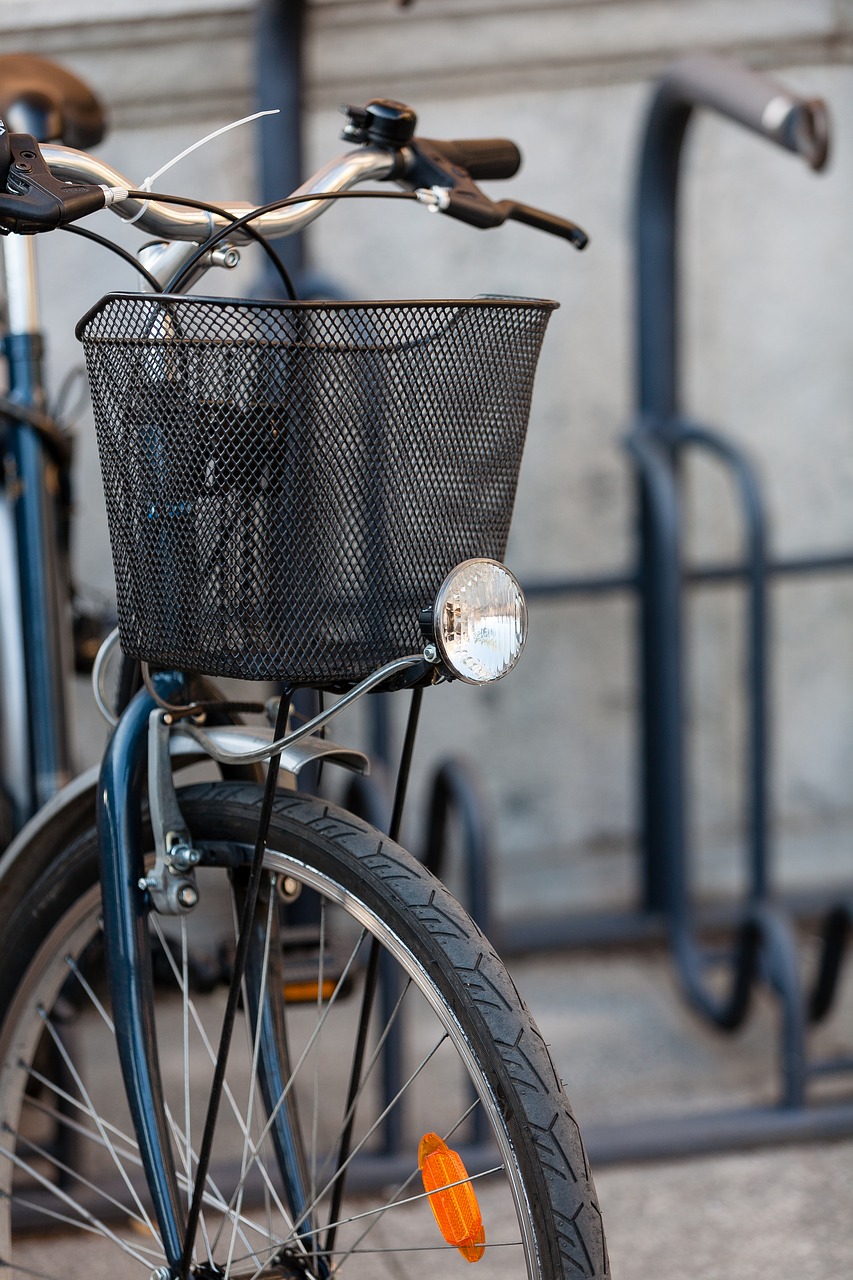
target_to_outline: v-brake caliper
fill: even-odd
[[[149,715],[148,756],[148,784],[150,816],[154,835],[155,861],[152,870],[140,880],[139,887],[149,892],[155,909],[161,914],[176,915],[186,914],[197,904],[199,897],[194,868],[200,860],[200,853],[193,846],[179,807],[173,780],[170,746],[170,720],[166,712],[156,709]]]

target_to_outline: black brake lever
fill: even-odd
[[[558,216],[512,200],[494,201],[479,188],[466,169],[452,162],[440,149],[440,144],[424,139],[414,138],[407,144],[406,185],[429,191],[435,198],[435,209],[481,229],[497,227],[511,219],[568,240],[578,250],[584,249],[590,240],[587,233],[574,223]]]
[[[495,206],[505,212],[506,219],[516,221],[568,240],[577,250],[583,250],[590,241],[586,232],[576,224],[569,220],[524,204],[504,199]]]
[[[28,134],[6,133],[10,150],[10,161],[4,189],[0,191],[0,233],[34,234],[66,224],[104,207],[109,199],[108,189],[97,185],[67,182],[54,176],[45,162],[36,139]]]
[[[488,229],[502,225],[509,220],[514,220],[567,240],[578,250],[583,250],[589,242],[588,234],[576,224],[557,215],[512,200],[492,201],[476,188],[474,196],[466,189],[450,189],[437,185],[418,193],[419,197],[437,211],[482,229]]]

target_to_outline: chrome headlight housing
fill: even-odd
[[[502,678],[516,665],[524,646],[527,629],[527,607],[517,578],[503,565],[491,559],[472,559],[459,564],[446,578],[436,597],[433,612],[433,626],[435,642],[441,661],[451,675],[468,683],[480,685]]]

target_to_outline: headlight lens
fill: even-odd
[[[435,640],[442,660],[454,675],[467,683],[482,684],[500,679],[514,667],[523,649],[527,627],[527,610],[523,594],[516,578],[504,565],[492,560],[477,559],[464,562],[453,570],[440,589],[434,607]]]

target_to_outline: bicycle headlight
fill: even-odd
[[[435,642],[442,661],[455,677],[472,684],[484,684],[504,677],[516,664],[524,646],[527,627],[527,609],[519,583],[507,568],[494,560],[472,559],[462,563],[449,574],[439,591],[434,605],[433,620]]]

